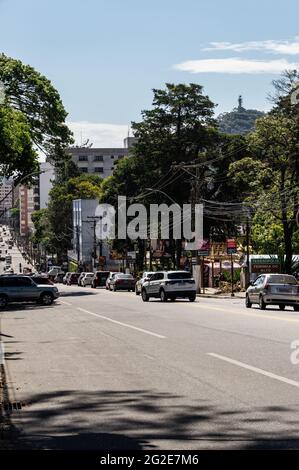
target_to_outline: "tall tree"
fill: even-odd
[[[30,128],[26,119],[22,113],[6,106],[0,106],[0,175],[8,177],[14,176],[16,182],[25,176],[35,171],[38,171],[38,162],[37,153],[33,150],[30,132]]]
[[[64,160],[65,156],[65,148],[73,142],[72,135],[65,122],[67,115],[57,90],[53,86],[49,80],[38,72],[32,67],[12,58],[8,57],[4,54],[0,54],[0,81],[4,86],[7,105],[23,114],[29,127],[31,138],[36,147],[42,151],[53,162]]]
[[[284,268],[285,272],[291,272],[292,264],[292,258],[294,251],[293,238],[297,230],[296,221],[298,206],[299,187],[296,183],[296,171],[293,164],[293,156],[298,146],[298,141],[296,137],[296,125],[292,119],[279,114],[273,114],[257,121],[256,131],[250,135],[248,140],[253,156],[245,158],[231,165],[230,173],[235,183],[240,185],[243,193],[259,213],[269,213],[272,219],[282,226],[285,257]]]

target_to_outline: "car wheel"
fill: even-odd
[[[40,300],[43,305],[47,305],[47,306],[52,304],[54,299],[52,294],[50,293],[45,293],[41,295]]]
[[[266,309],[266,305],[264,301],[262,294],[259,299],[259,306],[261,310],[265,310]]]
[[[283,311],[284,309],[285,311],[285,305],[279,305],[279,309]]]
[[[161,302],[165,302],[167,301],[167,297],[165,292],[164,289],[161,289],[160,292],[160,298]]]
[[[6,296],[0,296],[0,308],[5,308],[7,306],[8,302],[8,300]]]
[[[294,311],[299,311],[299,305],[294,305],[293,307]]]
[[[246,308],[250,308],[252,307],[252,303],[250,301],[249,296],[247,293],[245,302]]]
[[[170,297],[170,301],[173,302],[175,302],[176,298],[177,297]]]
[[[146,291],[144,288],[141,293],[142,299],[144,302],[150,301],[149,300],[149,296],[148,296]]]
[[[196,295],[192,295],[194,296],[190,296],[189,299],[190,302],[194,302],[196,299]]]

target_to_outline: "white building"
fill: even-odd
[[[39,203],[40,205],[40,209],[43,209],[48,207],[49,197],[49,193],[53,185],[53,182],[55,178],[55,174],[54,167],[48,162],[44,162],[40,163],[40,171],[42,172],[39,176],[39,193],[40,199]]]
[[[118,161],[129,154],[129,149],[135,144],[136,140],[134,137],[129,137],[124,140],[124,146],[121,148],[93,148],[79,147],[69,148],[68,151],[71,156],[73,161],[79,168],[82,173],[96,174],[104,178],[111,175]]]

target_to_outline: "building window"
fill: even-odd
[[[94,156],[94,161],[98,162],[102,162],[103,160],[103,156]]]
[[[80,171],[83,173],[88,173],[88,167],[84,167],[80,168]]]
[[[111,159],[114,159],[114,155],[111,155]]]
[[[78,160],[79,162],[83,162],[88,161],[88,156],[84,156],[80,155]]]
[[[95,167],[94,170],[95,173],[103,173],[104,169],[103,171],[103,167]]]

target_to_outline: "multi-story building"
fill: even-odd
[[[96,199],[78,199],[73,201],[73,249],[68,252],[69,261],[85,270],[91,270],[99,266],[100,257],[108,258],[109,252],[107,245],[96,238],[96,224],[98,220],[95,215],[98,202]]]
[[[55,171],[53,166],[48,162],[44,162],[40,163],[40,170],[41,172],[39,176],[39,187],[40,205],[40,209],[43,209],[48,207],[49,197],[49,193],[53,185],[53,182],[55,178]]]
[[[127,137],[124,141],[124,146],[121,148],[97,148],[77,147],[69,148],[68,151],[72,157],[72,159],[77,165],[82,173],[87,173],[96,174],[104,178],[112,174],[117,162],[129,154],[129,149],[137,140],[133,137]]]
[[[0,183],[0,217],[7,213],[13,206],[14,195],[13,184],[13,180],[4,178],[1,178]]]
[[[20,235],[23,237],[29,236],[34,227],[31,216],[33,212],[40,209],[39,184],[37,184],[30,188],[20,184],[19,191],[19,196],[20,218]]]

